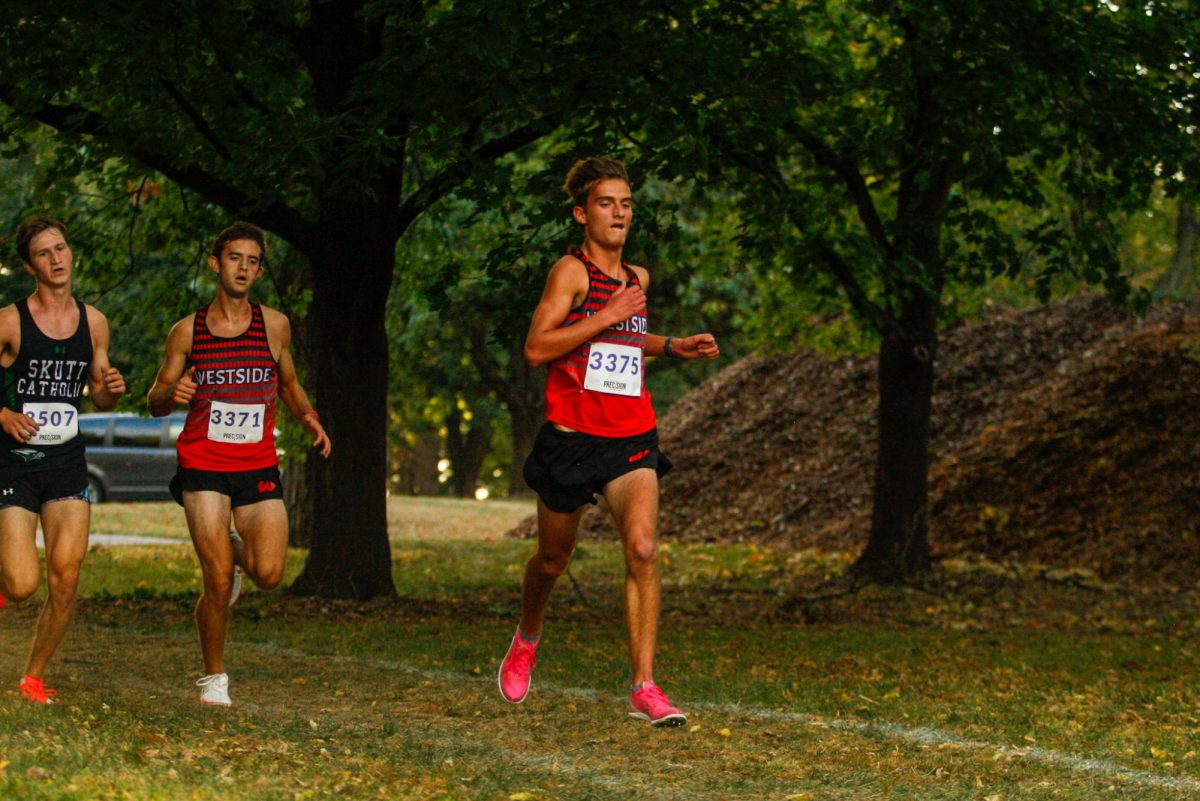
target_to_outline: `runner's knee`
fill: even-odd
[[[232,589],[232,574],[226,575],[222,574],[212,575],[206,574],[204,578],[204,595],[211,600],[227,603],[231,595]]]
[[[34,594],[38,585],[38,578],[37,573],[27,577],[21,576],[11,576],[6,574],[3,581],[3,588],[5,596],[11,601],[16,602],[24,601]]]
[[[657,562],[657,548],[651,529],[641,534],[632,534],[628,536],[624,551],[627,565],[631,568],[650,566]]]
[[[561,575],[567,569],[574,546],[550,551],[539,551],[537,558],[538,565],[540,572],[546,575],[557,576]]]
[[[279,586],[282,581],[284,572],[282,564],[258,572],[250,576],[257,587],[266,591],[272,590]]]
[[[80,571],[78,566],[57,568],[51,567],[47,572],[47,582],[49,592],[56,597],[69,596],[74,596],[78,586]]]

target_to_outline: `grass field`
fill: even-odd
[[[500,536],[534,511],[531,501],[490,500],[485,502],[445,498],[390,496],[388,500],[388,515],[389,535],[393,540],[422,539],[483,539]],[[92,506],[92,532],[189,539],[181,507],[172,502],[150,503],[109,502]]]
[[[564,579],[552,602],[533,690],[525,704],[510,707],[495,691],[495,669],[516,621],[520,568],[531,544],[497,536],[529,507],[402,500],[392,506],[396,601],[363,606],[250,591],[236,607],[228,657],[234,708],[201,709],[192,683],[201,671],[190,618],[199,577],[188,545],[97,548],[88,556],[78,617],[48,676],[62,703],[47,709],[23,704],[14,692],[36,607],[25,603],[0,613],[0,799],[587,799],[632,798],[695,799],[1176,799],[1200,797],[1200,651],[1195,644],[1194,590],[1142,592],[1102,585],[1084,575],[1013,566],[951,563],[928,589],[845,589],[846,554],[784,553],[755,547],[669,544],[663,549],[665,600],[658,678],[692,718],[684,729],[658,731],[625,716],[627,668],[620,614],[621,564],[613,544],[586,542],[572,568],[580,589]],[[140,507],[165,530],[138,530],[137,511],[98,508],[96,531],[180,535],[169,508]],[[298,551],[289,560],[293,576],[304,558]]]

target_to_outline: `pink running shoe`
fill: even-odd
[[[640,688],[631,693],[629,716],[648,721],[655,727],[678,727],[686,724],[687,716],[680,710],[672,706],[662,689],[651,681],[645,681]]]
[[[522,639],[518,630],[500,667],[498,675],[498,686],[504,698],[511,703],[521,703],[527,695],[530,686],[532,669],[537,665],[535,654],[538,643],[529,643]]]
[[[57,695],[57,690],[45,687],[43,679],[33,677],[25,674],[20,681],[19,687],[20,695],[26,700],[32,703],[43,704],[54,704],[53,697]]]
[[[8,600],[1,590],[0,592],[0,609],[2,609],[7,605]]]

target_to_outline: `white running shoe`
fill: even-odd
[[[231,701],[228,691],[229,679],[226,673],[206,675],[195,682],[201,689],[200,704],[207,705],[231,706]]]
[[[230,598],[228,604],[229,607],[233,607],[241,594],[243,583],[243,570],[235,565],[232,578]]]
[[[230,537],[231,545],[235,553],[235,561],[232,578],[231,587],[231,592],[228,606],[232,608],[240,596],[243,585],[243,571],[236,563],[237,556],[239,551],[244,554],[244,544],[240,537],[236,531],[230,530]]]

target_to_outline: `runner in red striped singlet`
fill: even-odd
[[[522,618],[498,673],[500,693],[510,702],[521,703],[528,691],[546,605],[556,580],[567,567],[584,507],[602,493],[621,532],[626,564],[625,601],[632,674],[629,714],[658,726],[681,726],[687,718],[652,680],[661,591],[656,552],[658,480],[671,466],[659,449],[653,406],[644,382],[644,356],[716,359],[720,351],[711,333],[678,338],[648,334],[646,294],[650,276],[645,268],[624,263],[622,253],[633,214],[631,190],[623,163],[609,159],[591,158],[577,162],[568,175],[565,187],[574,204],[573,217],[583,228],[583,246],[573,249],[553,266],[526,339],[525,354],[531,366],[550,365],[546,389],[547,419],[524,466],[525,482],[538,493],[538,546],[524,573]]]
[[[286,315],[249,300],[250,290],[263,273],[267,245],[262,230],[246,223],[234,223],[216,238],[208,262],[218,279],[217,297],[212,303],[176,323],[167,337],[166,357],[147,399],[152,416],[165,416],[179,404],[188,404],[188,418],[177,442],[178,471],[170,486],[172,494],[183,507],[203,572],[203,590],[195,612],[206,674],[199,680],[201,704],[230,705],[224,653],[230,606],[238,593],[243,572],[262,589],[273,589],[283,579],[288,529],[274,436],[276,400],[281,400],[312,437],[314,447],[327,458],[332,444],[296,375],[291,353],[291,330]],[[230,522],[234,524],[241,537],[230,537]]]

